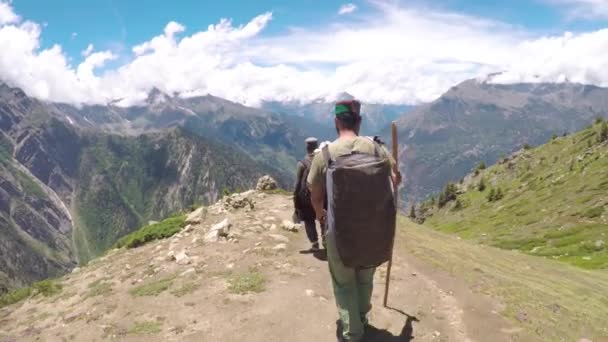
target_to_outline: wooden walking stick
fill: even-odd
[[[390,283],[390,279],[392,264],[392,259],[394,244],[394,236],[391,245],[391,254],[388,262],[387,269],[384,298],[383,305],[386,309],[387,305],[388,295]],[[392,151],[393,157],[395,161],[395,166],[398,172],[398,144],[397,127],[394,121],[391,126],[392,134]],[[393,190],[394,194],[395,207],[398,208],[398,196],[399,194],[398,185],[395,185]],[[396,220],[395,223],[396,226]]]

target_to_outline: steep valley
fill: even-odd
[[[64,273],[75,266],[101,254],[119,238],[145,223],[188,208],[194,204],[212,203],[223,193],[251,187],[260,176],[272,173],[282,185],[291,182],[291,174],[286,166],[294,159],[288,151],[293,145],[279,134],[272,140],[264,140],[269,136],[268,125],[274,125],[258,112],[251,116],[258,128],[250,130],[249,140],[229,145],[215,136],[203,137],[204,132],[166,122],[157,123],[158,127],[146,127],[125,131],[129,126],[118,128],[125,118],[110,108],[98,109],[97,124],[88,118],[91,108],[81,108],[78,117],[64,105],[47,104],[28,97],[21,90],[0,85],[0,222],[2,242],[0,248],[0,292]],[[269,143],[285,146],[284,152],[271,152],[255,161],[248,151],[267,149]],[[233,132],[228,138],[237,140],[242,133],[238,128],[227,129]],[[270,161],[277,155],[285,155],[286,162],[281,165]]]

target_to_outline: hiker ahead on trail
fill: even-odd
[[[307,179],[314,155],[315,150],[318,148],[318,139],[311,137],[305,140],[307,154],[304,159],[298,162],[297,167],[297,180],[294,192],[294,204],[296,220],[293,221],[304,222],[304,224],[307,236],[312,245],[311,251],[319,250],[319,238],[316,226],[316,216],[311,201],[310,190],[307,184]]]
[[[389,153],[377,139],[358,136],[361,124],[360,103],[355,100],[338,102],[335,107],[335,123],[339,138],[323,148],[314,157],[308,177],[313,205],[319,221],[327,225],[326,241],[328,262],[342,329],[340,341],[360,341],[363,337],[367,320],[366,316],[371,309],[371,298],[375,268],[390,259],[395,226],[396,211],[392,188],[400,182],[400,176]],[[323,207],[327,198],[327,212]]]

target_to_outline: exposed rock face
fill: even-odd
[[[86,261],[110,248],[117,239],[152,220],[160,219],[197,203],[205,204],[217,201],[223,189],[252,188],[257,179],[273,170],[243,153],[243,149],[210,140],[180,128],[167,128],[176,124],[185,124],[186,120],[171,121],[169,113],[153,116],[156,107],[141,108],[137,115],[134,110],[99,106],[79,109],[68,106],[44,103],[27,97],[23,92],[0,83],[0,294],[7,289],[67,272],[81,261]],[[126,125],[125,112],[150,121],[148,126],[140,120],[132,130]],[[233,206],[253,206],[253,200],[235,199]],[[206,212],[202,210],[189,219],[194,223],[200,222]],[[254,118],[263,122],[264,115]],[[114,135],[116,131],[130,135]]]

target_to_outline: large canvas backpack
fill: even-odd
[[[304,206],[311,207],[311,195],[310,190],[308,186],[307,181],[311,165],[311,161],[309,157],[304,159],[299,162],[303,164],[303,173],[300,181],[299,188],[299,192],[295,195],[297,195],[300,203]]]
[[[380,146],[374,141],[375,153],[369,154],[355,152],[332,159],[326,146],[321,150],[327,165],[326,182],[328,206],[327,213],[327,221],[329,232],[335,234],[336,247],[343,263],[346,267],[362,268],[378,266],[390,259],[393,240],[395,232],[396,209],[390,176],[391,168],[389,160],[380,153]]]

